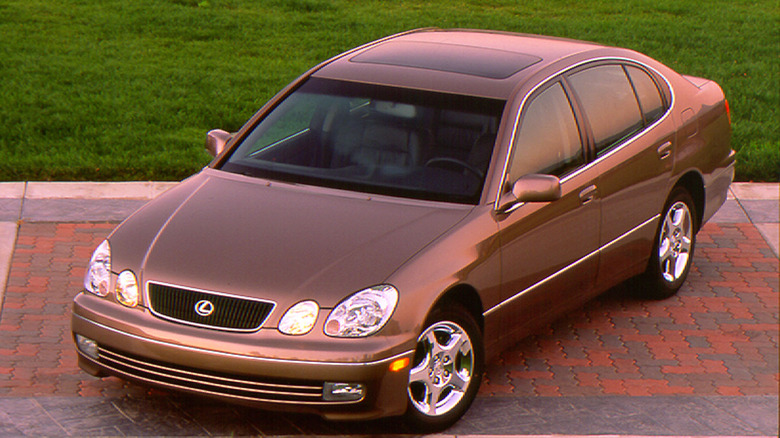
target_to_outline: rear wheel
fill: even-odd
[[[408,390],[409,404],[407,412],[407,421],[418,431],[434,431],[441,430],[455,423],[466,411],[475,397],[481,381],[484,357],[482,337],[479,328],[470,314],[458,306],[454,306],[445,310],[438,309],[433,312],[417,342],[416,350],[409,378]]]
[[[658,231],[644,281],[645,293],[649,298],[660,299],[670,297],[676,293],[685,281],[692,263],[697,229],[695,204],[689,193],[684,188],[677,188],[672,193],[666,205]]]

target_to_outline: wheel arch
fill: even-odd
[[[702,177],[698,172],[691,170],[680,177],[675,184],[670,192],[670,196],[673,191],[677,188],[683,188],[690,194],[693,199],[696,212],[696,232],[701,227],[705,208],[705,190],[704,181]]]
[[[435,302],[431,308],[431,311],[439,307],[445,307],[449,305],[459,305],[469,312],[476,322],[480,330],[484,335],[484,321],[482,301],[476,289],[472,286],[468,284],[458,284],[445,291]]]

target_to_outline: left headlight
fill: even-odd
[[[363,337],[371,335],[377,332],[387,323],[394,311],[398,300],[398,291],[391,285],[380,285],[365,289],[349,296],[333,309],[327,319],[324,330],[325,334],[336,337]]]
[[[109,242],[105,239],[94,251],[88,265],[84,280],[84,286],[86,290],[104,298],[109,292],[109,288],[111,268],[111,252]]]
[[[313,301],[302,301],[291,307],[284,315],[280,321],[278,328],[280,332],[290,335],[302,335],[308,333],[313,327],[316,322],[319,311],[319,307],[317,303]]]
[[[120,273],[117,279],[116,286],[116,299],[122,304],[128,307],[133,307],[137,306],[139,300],[138,285],[137,279],[135,275],[132,271],[126,270]]]

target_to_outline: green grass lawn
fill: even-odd
[[[737,180],[777,181],[780,167],[778,57],[780,53],[779,8],[777,0],[744,1],[736,0],[687,1],[683,0],[575,1],[444,0],[440,1],[267,0],[0,0],[0,180],[177,180],[192,174],[210,161],[202,146],[208,129],[236,130],[276,91],[315,64],[346,49],[403,30],[427,26],[495,29],[569,37],[626,47],[646,53],[678,71],[715,80],[723,87],[731,105],[733,121],[733,144],[738,153]]]

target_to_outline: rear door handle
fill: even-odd
[[[658,155],[661,160],[663,160],[671,156],[672,149],[672,145],[671,141],[667,141],[661,145],[657,150]]]
[[[582,204],[586,204],[592,201],[596,196],[597,192],[597,188],[594,184],[584,189],[578,194]]]

